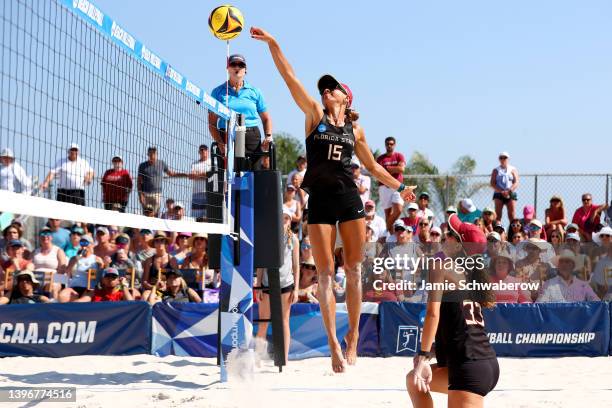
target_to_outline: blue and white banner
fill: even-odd
[[[607,355],[610,347],[610,317],[609,304],[602,302],[582,302],[584,303],[534,304],[498,304],[495,308],[484,310],[486,328],[491,344],[499,356],[524,357],[598,356]],[[383,356],[401,355],[407,356],[414,355],[418,348],[425,310],[425,304],[420,304],[385,302],[380,305],[380,340],[381,352]]]
[[[107,36],[125,50],[176,87],[187,93],[197,101],[204,104],[207,108],[225,119],[229,118],[230,110],[184,76],[174,67],[129,33],[119,22],[115,21],[103,12],[91,0],[62,0],[63,4],[68,8],[88,22],[99,31]]]
[[[324,357],[330,355],[326,334],[319,305],[299,303],[292,305],[290,322],[291,340],[289,355],[289,360],[297,360],[314,357]],[[363,303],[360,319],[358,353],[362,356],[379,356],[378,343],[378,303]],[[348,315],[345,304],[337,304],[336,321],[336,336],[342,343],[343,349],[345,346],[343,339],[348,331]],[[271,342],[271,325],[268,325],[267,337]],[[256,316],[258,309],[256,306],[255,312]]]
[[[235,177],[232,187],[233,193],[240,195],[240,237],[236,243],[231,236],[222,236],[220,303],[220,321],[222,380],[224,380],[224,366],[228,354],[235,349],[247,349],[251,345],[252,335],[252,322],[254,254],[253,242],[254,236],[254,222],[253,195],[254,177],[253,173],[247,172],[243,176]],[[234,265],[234,247],[237,243],[239,247],[239,265]],[[236,200],[232,200],[232,215],[236,204]]]
[[[582,302],[576,303],[516,304],[498,304],[495,309],[483,310],[487,332],[491,343],[499,356],[524,357],[598,356],[607,355],[610,341],[610,331],[609,304],[602,302]]]
[[[10,305],[0,307],[0,357],[15,356],[62,357],[77,355],[124,355],[150,353],[151,316],[149,304],[142,302],[101,302],[99,303],[85,303]]]
[[[153,307],[152,320],[152,331],[151,354],[162,357],[169,355],[186,356],[217,357],[218,327],[218,304],[194,303],[158,303]]]

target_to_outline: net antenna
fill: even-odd
[[[5,152],[15,174],[15,183],[0,192],[0,211],[35,216],[110,225],[161,230],[228,234],[230,230],[228,184],[232,179],[233,149],[227,148],[227,167],[199,165],[201,147],[206,146],[212,152],[213,142],[208,126],[208,112],[233,123],[231,112],[123,27],[88,0],[60,0],[40,1],[12,0],[0,6],[0,118],[0,149]],[[166,214],[166,202],[177,207]]]

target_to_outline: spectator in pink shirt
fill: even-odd
[[[514,264],[512,255],[508,252],[504,250],[499,252],[492,260],[490,266],[491,282],[519,283],[522,281],[510,274],[514,269]],[[528,291],[522,290],[499,290],[494,291],[496,298],[496,303],[531,303],[531,295]]]
[[[572,275],[576,265],[575,256],[573,252],[569,250],[564,250],[557,258],[557,275],[544,283],[542,294],[538,297],[537,302],[572,302],[595,301],[600,300],[588,283]]]
[[[576,210],[573,216],[572,222],[578,225],[581,237],[584,242],[592,242],[592,234],[595,230],[595,228],[600,222],[601,213],[607,209],[609,205],[594,205],[592,202],[592,196],[589,192],[582,195],[582,206]]]
[[[386,171],[399,181],[403,183],[403,174],[406,163],[404,156],[400,153],[395,151],[396,141],[394,137],[387,137],[385,140],[385,154],[380,155],[376,160]],[[379,189],[379,203],[384,211],[387,227],[390,231],[393,223],[400,215],[404,202],[398,192],[384,185],[380,184]]]
[[[114,156],[112,159],[112,165],[113,167],[105,172],[101,182],[104,207],[106,210],[110,210],[114,208],[119,208],[119,212],[124,212],[128,202],[128,199],[133,187],[133,181],[128,171],[123,168],[123,161],[121,156]]]

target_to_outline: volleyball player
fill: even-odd
[[[361,265],[365,244],[365,234],[364,207],[352,176],[351,161],[353,152],[373,176],[383,184],[399,192],[404,200],[415,201],[414,188],[405,186],[377,164],[366,141],[364,131],[357,122],[358,114],[351,109],[353,95],[348,86],[339,82],[332,75],[322,75],[317,84],[321,99],[321,103],[312,98],[298,79],[275,39],[263,29],[252,27],[251,37],[267,43],[276,67],[284,80],[295,102],[305,115],[305,126],[308,167],[301,187],[310,194],[308,229],[318,275],[318,296],[331,354],[333,372],[344,372],[346,363],[355,364],[357,353],[358,329],[361,306]],[[336,336],[335,312],[336,308],[333,290],[334,274],[334,260],[333,251],[336,238],[336,223],[344,245],[344,266],[347,280],[346,299],[349,321],[349,329],[345,340],[347,345],[344,359],[340,344]]]
[[[481,308],[493,306],[495,297],[492,291],[447,290],[449,291],[430,291],[428,299],[420,350],[414,361],[414,369],[406,376],[407,388],[414,407],[434,407],[430,391],[448,394],[448,407],[483,407],[484,397],[496,386],[499,375],[499,368],[496,355],[488,340]],[[444,266],[448,266],[447,260],[452,259],[454,267],[444,269],[437,263],[430,273],[430,283],[450,282],[458,285],[461,280],[469,282],[487,282],[487,272],[481,255],[485,248],[486,238],[483,232],[475,225],[461,222],[455,213],[449,217],[449,230],[441,253],[436,256],[445,260]],[[427,363],[435,355],[438,364]],[[472,262],[464,270],[459,265],[467,265],[470,258]],[[432,348],[435,339],[435,352]]]

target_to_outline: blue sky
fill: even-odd
[[[477,173],[488,173],[496,164],[498,151],[509,150],[514,165],[523,173],[544,172],[612,172],[612,2],[606,0],[574,1],[556,0],[499,2],[483,1],[386,1],[381,8],[371,1],[311,1],[307,2],[277,1],[237,1],[232,3],[243,11],[247,28],[253,25],[261,26],[274,34],[303,83],[316,96],[315,82],[322,73],[330,72],[351,86],[370,147],[383,149],[383,139],[391,134],[399,140],[399,150],[408,156],[415,150],[423,152],[444,171],[459,155],[472,154],[478,162]],[[197,84],[210,91],[225,79],[225,43],[214,38],[207,28],[208,13],[221,2],[186,0],[171,2],[155,0],[93,0],[100,8]],[[292,101],[263,43],[257,42],[245,33],[231,42],[231,51],[245,54],[248,62],[248,80],[264,92],[277,131],[284,131],[303,138],[303,116]]]

